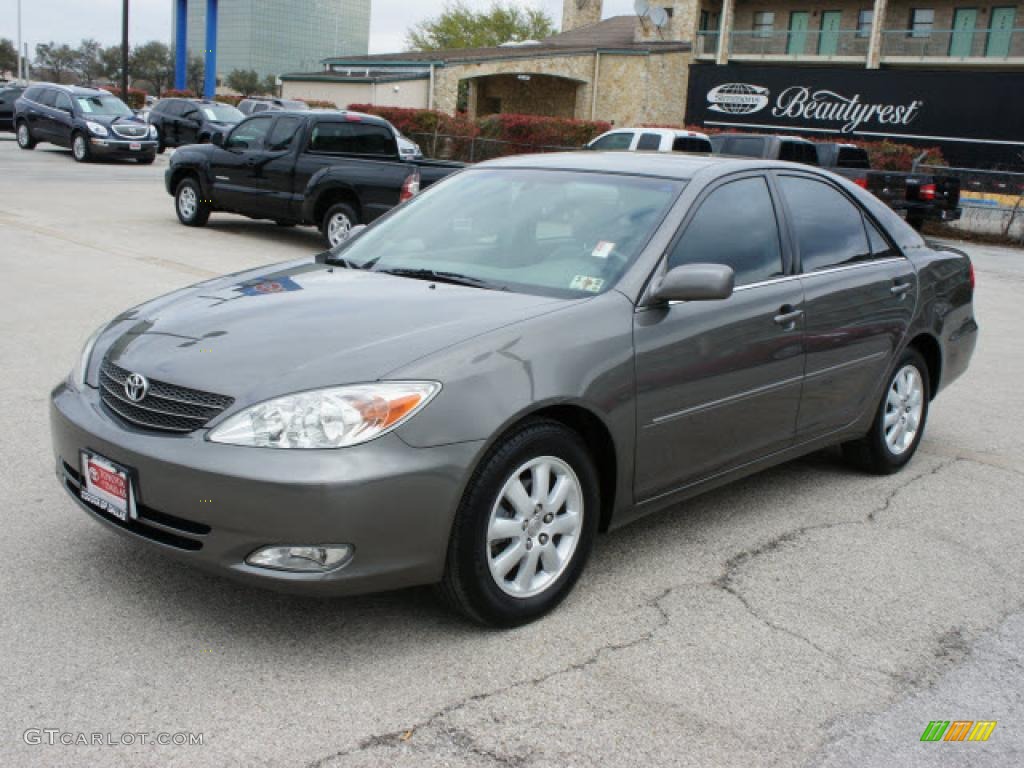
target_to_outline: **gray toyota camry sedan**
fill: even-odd
[[[886,474],[903,468],[919,446],[932,400],[967,368],[976,340],[973,269],[966,256],[931,247],[875,197],[840,178],[808,167],[752,160],[588,152],[486,162],[449,178],[353,236],[329,254],[207,281],[131,309],[97,330],[52,398],[52,433],[58,480],[87,515],[117,532],[180,559],[260,585],[315,594],[349,594],[433,583],[454,607],[481,623],[508,627],[538,617],[565,597],[581,574],[597,534],[749,474],[836,443],[865,470]]]

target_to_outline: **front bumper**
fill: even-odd
[[[452,519],[482,443],[466,443],[423,449],[412,448],[393,433],[363,445],[345,449],[317,451],[246,448],[208,443],[204,430],[186,436],[166,436],[132,428],[105,411],[94,388],[81,393],[62,383],[51,394],[51,428],[58,480],[89,516],[109,527],[186,562],[265,587],[310,594],[355,594],[436,582],[442,577]],[[133,479],[138,517],[123,523],[78,498],[81,450],[91,450],[134,471]],[[355,554],[343,568],[328,573],[302,574],[256,568],[245,564],[246,556],[267,545],[306,545],[351,544]]]
[[[90,137],[90,149],[95,156],[106,157],[140,157],[155,156],[159,143],[155,140],[132,140],[112,138],[104,138]],[[138,145],[140,149],[131,149],[131,145]]]

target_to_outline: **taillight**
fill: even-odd
[[[421,180],[419,170],[406,177],[401,189],[400,202],[405,202],[414,197],[420,192]]]
[[[976,286],[976,282],[975,269],[973,263],[969,261],[969,282],[972,293],[974,292]]]
[[[937,194],[936,184],[925,184],[920,186],[919,191],[919,199],[926,201],[935,201]]]
[[[854,183],[858,186],[866,190],[868,189],[868,183],[867,178],[858,178],[854,179]]]

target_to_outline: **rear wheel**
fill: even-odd
[[[922,355],[913,347],[902,354],[889,379],[870,432],[865,438],[842,445],[844,453],[851,462],[866,470],[878,474],[891,474],[900,470],[911,460],[919,445],[924,433],[931,392],[928,368]]]
[[[600,502],[597,472],[583,439],[560,423],[544,420],[529,423],[494,448],[472,478],[453,524],[445,573],[440,589],[442,596],[455,609],[476,622],[493,626],[514,627],[535,619],[554,608],[569,593],[582,572],[597,532]]]
[[[925,217],[921,214],[912,212],[908,213],[906,221],[912,228],[919,232],[923,229],[925,222]]]
[[[197,181],[190,177],[181,181],[178,185],[175,195],[176,212],[180,222],[187,226],[200,227],[206,224],[212,211],[210,204],[203,198],[202,193]]]
[[[88,140],[82,133],[75,133],[72,139],[72,151],[74,159],[80,163],[90,162],[91,158],[91,154]]]
[[[347,239],[353,227],[359,224],[358,216],[353,208],[348,203],[339,203],[330,207],[324,215],[321,225],[321,231],[329,247],[333,248],[339,245]]]
[[[30,150],[34,149],[37,143],[32,136],[30,128],[26,122],[19,121],[16,131],[17,141],[20,148],[26,150]]]

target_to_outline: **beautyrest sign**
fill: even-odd
[[[786,88],[772,100],[771,90],[766,87],[744,83],[728,83],[713,88],[707,92],[708,110],[731,115],[750,115],[763,111],[771,105],[770,112],[774,118],[798,119],[812,123],[825,123],[838,126],[841,133],[852,133],[873,123],[880,126],[895,125],[909,126],[919,114],[925,102],[916,99],[906,104],[866,103],[859,93],[847,95],[826,89],[815,90],[807,86],[797,85]]]
[[[1024,93],[1024,72],[899,69],[871,70],[855,67],[763,66],[751,64],[716,65],[702,62],[690,66],[686,123],[720,130],[732,128],[755,132],[785,132],[823,140],[842,140],[851,137],[873,140],[888,138],[924,146],[940,146],[949,162],[960,165],[1020,164],[1017,156],[1024,148],[1024,100],[1009,95]]]

